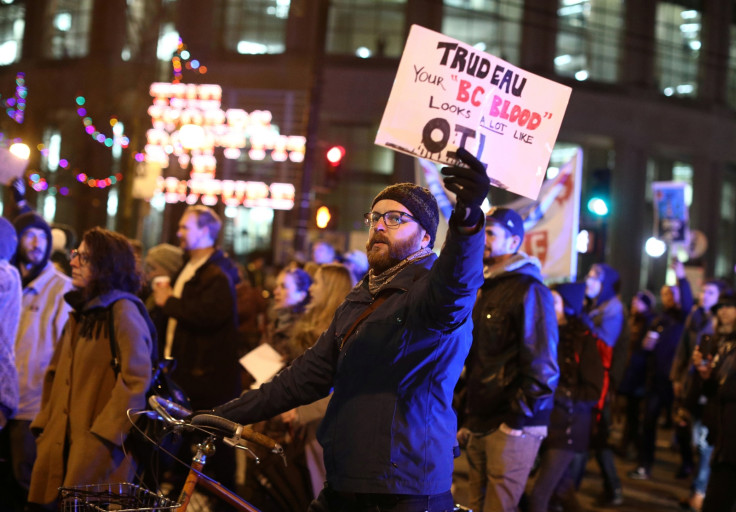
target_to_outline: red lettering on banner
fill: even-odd
[[[543,265],[545,264],[548,251],[548,234],[546,230],[545,231],[531,232],[526,234],[524,240],[524,250],[528,255],[537,257]]]

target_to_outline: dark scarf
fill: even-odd
[[[378,275],[375,274],[373,269],[370,269],[368,276],[369,291],[373,297],[378,293],[395,278],[398,273],[410,264],[418,260],[427,257],[433,252],[429,247],[426,247],[417,251],[387,270]]]

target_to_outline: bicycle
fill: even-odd
[[[134,414],[144,414],[151,418],[161,420],[173,432],[195,430],[206,434],[207,438],[196,446],[197,450],[189,467],[189,471],[177,501],[152,492],[134,483],[83,485],[60,489],[60,503],[62,512],[75,512],[90,511],[103,512],[112,511],[121,512],[186,511],[196,488],[200,486],[241,512],[261,512],[258,508],[228,489],[218,482],[202,473],[206,460],[215,453],[214,441],[219,437],[229,446],[247,451],[258,464],[260,460],[247,445],[247,441],[255,443],[282,457],[286,461],[282,447],[270,438],[241,425],[221,417],[208,414],[201,414],[191,417],[192,412],[172,402],[154,395],[148,398],[151,409]]]

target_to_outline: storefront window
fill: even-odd
[[[491,54],[514,64],[519,64],[521,33],[521,23],[523,8],[523,1],[519,0],[444,0],[444,7],[442,33],[471,45],[480,50]]]
[[[558,23],[557,46],[555,61],[555,70],[559,75],[573,77],[579,80],[591,80],[613,82],[618,78],[620,40],[622,31],[623,15],[623,0],[560,0],[558,10]]]
[[[331,0],[330,5],[326,48],[328,53],[354,55],[362,58],[379,57],[397,57],[401,55],[405,43],[404,26],[406,0]]]

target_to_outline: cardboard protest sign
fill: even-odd
[[[654,228],[655,236],[671,244],[687,245],[689,237],[689,214],[685,199],[685,183],[671,181],[669,182],[653,182],[654,216]]]
[[[417,25],[412,25],[388,102],[375,140],[377,144],[415,156],[450,165],[457,164],[455,152],[458,147],[465,147],[487,166],[487,172],[493,185],[536,200],[571,92],[570,88],[528,72],[492,55],[482,52],[467,44]]]

